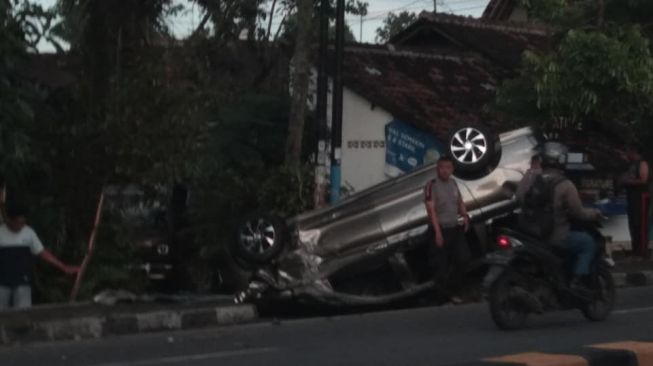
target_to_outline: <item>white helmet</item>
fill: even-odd
[[[564,144],[557,142],[547,142],[542,146],[541,153],[542,161],[543,165],[555,167],[564,167],[567,162],[568,148]]]

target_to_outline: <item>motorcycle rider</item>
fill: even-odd
[[[541,153],[542,171],[543,176],[560,182],[554,186],[553,199],[554,224],[552,232],[546,241],[552,245],[560,246],[573,253],[576,257],[573,273],[574,277],[570,285],[572,289],[584,289],[588,283],[591,262],[598,248],[591,235],[586,232],[573,230],[571,224],[573,220],[584,221],[592,221],[599,220],[602,216],[600,210],[583,208],[579,193],[575,185],[569,179],[565,179],[563,170],[566,163],[568,150],[566,146],[557,142],[548,142],[543,145]],[[523,180],[520,184],[522,192],[527,190],[534,180],[531,176],[528,181]]]
[[[536,177],[542,174],[542,157],[538,154],[531,157],[531,162],[530,169],[526,172],[524,176],[520,182],[516,191],[517,199],[521,202],[523,201],[527,191],[534,182]]]

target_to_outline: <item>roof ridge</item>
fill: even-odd
[[[426,11],[422,11],[419,16],[419,18],[429,21],[442,23],[462,25],[464,26],[482,28],[528,34],[535,35],[548,36],[552,28],[542,25],[535,25],[531,23],[508,21],[500,21],[481,18],[476,18],[469,16],[463,16],[451,14],[437,13]]]
[[[382,55],[411,57],[418,58],[441,60],[459,61],[478,60],[478,56],[470,53],[468,54],[460,54],[456,56],[452,56],[448,53],[440,54],[432,52],[421,52],[416,49],[398,49],[389,43],[387,46],[380,46],[377,48],[364,48],[353,46],[346,47],[347,52],[362,54],[366,53]]]

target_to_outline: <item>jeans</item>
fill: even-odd
[[[572,252],[576,255],[576,260],[574,268],[574,275],[580,276],[589,274],[591,263],[596,251],[596,245],[593,238],[587,232],[571,231],[562,244],[564,248]]]
[[[20,285],[22,286],[12,287],[0,286],[0,310],[3,310],[11,308],[28,308],[32,306],[31,287],[28,285]]]

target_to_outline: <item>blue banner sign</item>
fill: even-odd
[[[403,172],[408,172],[427,163],[435,161],[440,157],[443,151],[442,145],[434,136],[406,123],[396,120],[387,124],[385,128],[386,148],[386,164],[393,167],[397,168]]]

